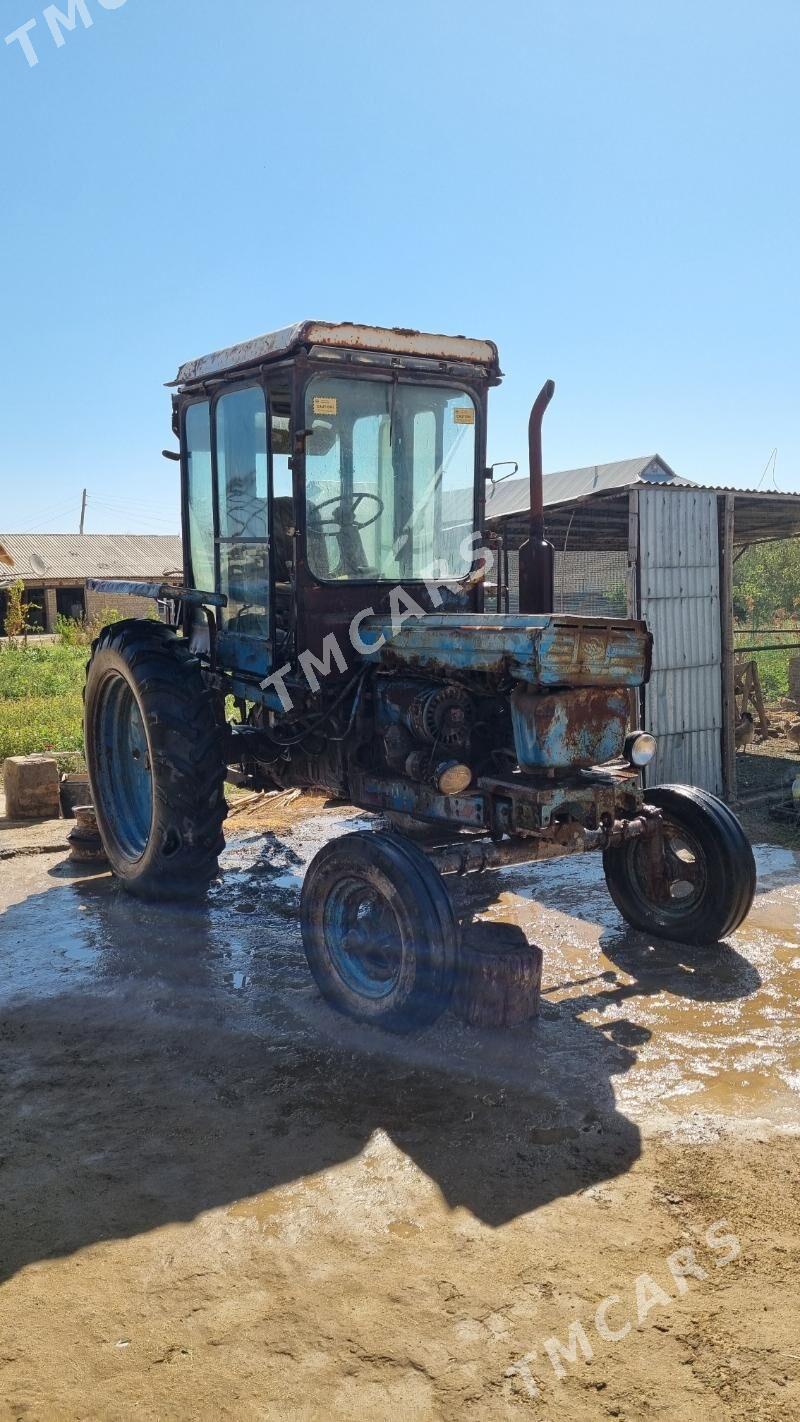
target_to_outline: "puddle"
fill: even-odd
[[[197,1024],[217,1021],[264,1036],[309,1034],[336,1050],[360,1049],[544,1091],[552,1100],[587,1100],[598,1094],[597,1078],[612,1079],[616,1109],[642,1120],[652,1113],[723,1113],[732,1117],[766,1115],[779,1124],[800,1122],[800,1035],[796,999],[800,953],[800,856],[781,847],[757,846],[759,891],[750,919],[729,944],[706,950],[683,949],[625,930],[605,888],[600,857],[588,856],[533,866],[518,866],[449,883],[459,916],[513,922],[544,949],[543,1008],[539,1021],[510,1033],[479,1034],[448,1017],[416,1039],[394,1039],[343,1021],[320,1001],[304,961],[296,906],[305,865],[330,836],[366,826],[368,820],[331,811],[300,819],[284,832],[245,830],[233,837],[223,857],[224,874],[202,906],[147,905],[127,897],[109,875],[68,879],[52,861],[34,855],[0,866],[0,893],[6,909],[0,922],[0,993],[5,1002],[76,992],[111,996],[135,992],[147,1012],[180,1014]]]

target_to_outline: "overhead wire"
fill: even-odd
[[[176,519],[171,519],[168,515],[161,516],[150,511],[144,512],[135,506],[100,498],[90,493],[87,505],[104,513],[113,515],[116,519],[127,519],[145,525],[150,529],[179,536],[179,527]]]
[[[97,507],[103,507],[121,513],[125,513],[156,522],[169,522],[169,517],[165,514],[160,514],[151,509],[143,511],[140,506],[121,500],[94,495],[90,492],[87,502]]]
[[[776,446],[771,453],[760,478],[757,488],[760,489],[771,466],[772,466],[772,474],[773,484],[777,491],[776,474],[776,467],[778,450]]]
[[[9,526],[7,532],[21,535],[57,533],[77,533],[81,502],[71,499],[68,503],[50,506],[38,512],[35,520],[13,528]],[[97,496],[88,491],[87,498],[87,508],[92,507],[119,518],[131,519],[146,525],[153,530],[180,536],[179,521],[166,515],[160,515],[150,510],[144,512],[135,505]],[[68,519],[75,525],[67,530],[53,528],[52,525]]]
[[[22,528],[18,528],[13,531],[19,534],[44,533],[55,531],[47,528],[49,522],[60,520],[72,513],[77,523],[77,510],[73,500],[68,505],[44,510],[38,514],[35,523]]]

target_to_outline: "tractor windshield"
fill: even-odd
[[[476,441],[476,410],[473,398],[462,390],[369,379],[352,379],[318,376],[309,383],[306,399],[306,512],[308,560],[312,573],[321,580],[405,581],[444,574],[455,580],[466,577],[472,569],[471,547],[461,544],[473,532]]]

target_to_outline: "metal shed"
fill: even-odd
[[[659,455],[545,476],[547,535],[556,548],[556,610],[591,614],[645,617],[655,638],[652,678],[640,697],[639,722],[659,739],[659,753],[652,770],[655,781],[687,781],[733,800],[736,794],[733,604],[733,565],[736,548],[800,535],[800,495],[705,487],[679,477]],[[528,534],[529,480],[513,478],[489,491],[486,507],[488,526],[498,534],[500,554],[506,564],[510,611],[516,607],[517,550]]]

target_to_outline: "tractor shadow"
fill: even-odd
[[[261,867],[241,894],[224,881],[217,899],[194,909],[137,904],[106,877],[77,880],[57,871],[58,885],[8,909],[0,923],[0,961],[10,969],[0,1028],[6,1085],[0,1106],[4,1162],[4,1226],[0,1248],[0,1277],[105,1240],[131,1237],[312,1175],[358,1156],[378,1130],[384,1132],[438,1187],[450,1208],[463,1207],[492,1228],[627,1171],[641,1154],[641,1132],[616,1107],[613,1078],[631,1068],[649,1032],[620,1013],[598,1028],[580,1020],[597,999],[576,990],[526,1027],[500,1033],[467,1028],[448,1017],[419,1037],[397,1039],[343,1020],[324,1004],[310,983],[284,867],[273,878]],[[621,1004],[634,989],[609,986],[608,999]],[[237,977],[249,985],[245,994],[231,990]]]

